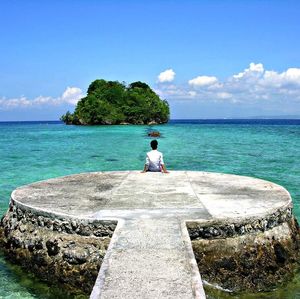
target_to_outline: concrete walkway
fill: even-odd
[[[183,299],[194,298],[205,298],[199,271],[196,264],[185,224],[186,220],[196,220],[204,223],[208,221],[220,221],[229,222],[270,215],[279,209],[292,205],[290,196],[284,188],[272,183],[253,178],[222,174],[199,172],[173,172],[169,174],[153,173],[142,174],[136,171],[126,172],[111,172],[80,174],[36,183],[19,188],[13,192],[12,199],[17,204],[42,213],[86,219],[102,219],[118,220],[118,224],[101,268],[91,296],[92,299],[105,298],[133,299],[138,298],[179,298]]]
[[[171,298],[175,299],[190,298],[205,298],[201,282],[200,275],[195,275],[190,262],[191,256],[191,249],[187,237],[187,233],[183,234],[181,230],[181,222],[177,219],[166,218],[164,219],[142,219],[126,220],[118,229],[118,235],[110,253],[107,264],[103,265],[91,298],[115,298],[134,299]]]

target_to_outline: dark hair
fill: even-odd
[[[152,140],[150,144],[152,149],[154,150],[157,149],[158,144],[157,140]]]

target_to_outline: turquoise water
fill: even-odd
[[[60,123],[0,123],[0,214],[6,213],[11,191],[21,185],[40,180],[74,173],[105,170],[131,170],[143,168],[145,154],[149,149],[150,140],[146,133],[150,130],[159,130],[163,136],[159,140],[159,148],[164,154],[164,159],[168,169],[175,170],[198,170],[229,173],[251,176],[269,180],[278,183],[288,189],[292,196],[294,204],[294,211],[299,221],[300,217],[300,189],[299,185],[300,171],[299,163],[300,157],[300,121],[287,122],[273,121],[243,121],[237,122],[215,121],[208,121],[203,123],[195,122],[175,122],[165,125],[151,127],[145,126],[101,126],[89,127],[67,126]],[[59,295],[51,295],[46,287],[34,288],[35,283],[22,283],[24,275],[10,267],[1,257],[0,262],[0,298],[54,298]],[[293,286],[289,290],[290,294],[285,298],[300,298],[300,287],[293,282]],[[267,298],[276,298],[272,294]],[[26,276],[27,281],[34,281]]]

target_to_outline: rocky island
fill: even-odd
[[[60,119],[67,124],[80,125],[103,125],[126,124],[160,124],[168,122],[169,118],[169,106],[167,100],[161,100],[159,96],[145,83],[139,81],[131,83],[127,86],[123,83],[116,81],[107,81],[99,78],[91,83],[87,91],[87,96],[81,99],[77,104],[74,113],[67,112]]]

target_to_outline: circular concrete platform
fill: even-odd
[[[300,253],[300,232],[297,222],[292,214],[292,200],[287,190],[276,184],[255,178],[226,174],[188,171],[173,171],[168,174],[133,171],[107,172],[84,173],[46,180],[17,188],[12,194],[9,209],[0,224],[0,245],[6,254],[26,269],[55,284],[61,282],[62,276],[69,288],[81,288],[86,293],[92,291],[90,299],[120,298],[124,299],[151,298],[205,298],[201,277],[204,282],[233,291],[252,291],[273,289],[281,281],[289,281],[298,265]]]
[[[104,172],[86,173],[46,180],[21,187],[12,192],[12,200],[15,204],[32,208],[33,210],[78,217],[98,217],[109,215],[104,211],[109,211],[116,216],[120,213],[124,215],[125,211],[138,212],[139,210],[148,211],[153,214],[153,210],[161,210],[162,214],[167,214],[167,210],[173,211],[177,209],[179,214],[184,212],[185,218],[190,214],[192,219],[199,218],[208,220],[229,218],[239,220],[251,217],[263,217],[273,213],[280,209],[285,209],[292,206],[292,201],[288,192],[282,187],[273,183],[255,178],[226,174],[188,171],[173,171],[169,174],[155,173],[141,173],[137,171],[126,171],[124,172]]]

